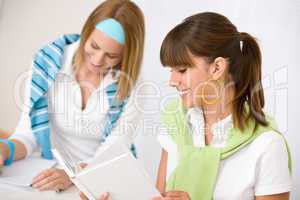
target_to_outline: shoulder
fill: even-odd
[[[256,164],[255,193],[257,196],[263,195],[267,195],[286,192],[291,191],[292,187],[291,172],[291,159],[289,150],[288,145],[285,139],[282,135],[275,131],[268,131],[259,136],[253,143],[252,147],[257,148],[261,148],[258,161]]]
[[[270,130],[265,132],[264,132],[254,140],[251,144],[252,147],[256,149],[260,149],[259,153],[263,154],[268,151],[270,151],[270,149],[271,145],[273,150],[280,149],[286,149],[286,141],[283,135],[278,132],[274,130]]]

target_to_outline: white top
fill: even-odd
[[[82,112],[82,99],[80,87],[75,78],[72,63],[73,56],[79,45],[79,41],[70,45],[66,46],[63,61],[62,68],[59,72],[55,81],[46,95],[48,98],[48,109],[49,115],[50,137],[52,148],[55,148],[57,144],[63,145],[64,148],[71,153],[75,161],[81,161],[89,159],[94,155],[98,148],[105,144],[112,142],[117,138],[122,137],[128,145],[132,143],[134,138],[134,132],[139,122],[138,118],[139,114],[133,103],[133,97],[135,92],[133,90],[126,106],[110,136],[103,145],[100,142],[105,124],[105,117],[109,107],[107,95],[104,89],[109,85],[116,81],[111,72],[108,73],[101,82],[98,88],[94,90],[89,98],[85,108]],[[14,138],[20,140],[25,146],[27,150],[27,156],[38,150],[36,141],[31,129],[31,122],[28,114],[29,110],[27,106],[24,106],[20,120],[13,134],[10,138]],[[28,104],[28,97],[30,93],[30,76],[27,86],[27,92],[25,96]]]
[[[288,192],[292,190],[292,182],[288,167],[288,155],[284,139],[279,134],[274,131],[269,131],[257,137],[253,142],[220,163],[220,167],[213,196],[213,200],[253,200],[255,196],[267,195]],[[205,146],[204,125],[203,113],[202,110],[195,108],[190,108],[187,113],[189,125],[192,135],[194,146],[200,148]],[[162,133],[157,137],[163,149],[168,152],[167,169],[167,179],[178,165],[179,156],[176,145],[167,133],[165,128]],[[213,138],[211,142],[211,146],[218,147],[223,147],[225,144],[228,137],[228,131],[233,125],[231,115],[213,125],[212,128]]]

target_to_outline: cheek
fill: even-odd
[[[191,89],[195,91],[200,89],[203,84],[207,79],[206,76],[206,74],[200,73],[194,72],[196,73],[191,73],[189,74],[187,79],[188,81],[187,80],[188,85]]]
[[[87,61],[88,61],[93,54],[93,52],[91,48],[85,46],[84,49],[84,60]]]
[[[201,101],[201,96],[203,92],[203,88],[208,78],[208,75],[205,73],[199,71],[191,74],[190,83],[191,90],[192,90],[190,98],[192,99],[194,105],[195,104],[199,104],[199,101]]]
[[[94,51],[89,45],[85,45],[84,50],[85,58],[89,57],[87,56],[92,56],[95,52]]]

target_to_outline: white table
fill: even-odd
[[[80,200],[79,193],[76,187],[74,186],[71,187],[65,191],[58,193],[57,193],[53,191],[42,191],[44,192],[37,191],[27,190],[23,188],[15,186],[8,185],[6,184],[0,183],[0,199],[3,200]]]
[[[76,187],[74,186],[71,187],[65,191],[58,193],[54,191],[45,191],[41,192],[30,188],[15,186],[9,184],[1,183],[0,181],[0,200],[52,200],[57,200],[55,199],[62,200],[80,200],[79,193]],[[35,156],[39,157],[39,153],[37,152],[31,156]],[[55,167],[60,168],[62,167],[56,165]]]

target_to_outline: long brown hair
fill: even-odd
[[[187,18],[168,33],[162,44],[160,55],[161,63],[165,66],[175,67],[182,66],[193,67],[189,52],[196,56],[202,57],[206,58],[207,62],[212,63],[218,57],[226,58],[229,62],[229,68],[228,72],[231,76],[234,83],[235,94],[232,103],[232,113],[234,126],[243,130],[249,119],[254,120],[256,127],[259,124],[265,126],[268,124],[263,111],[264,103],[264,95],[261,80],[261,53],[258,45],[256,41],[250,34],[243,32],[238,32],[236,27],[224,16],[216,13],[208,12],[204,12]]]
[[[125,41],[123,54],[122,59],[120,65],[121,75],[118,82],[118,98],[123,99],[130,94],[132,88],[135,84],[138,78],[140,71],[143,56],[144,46],[144,34],[145,36],[144,17],[142,12],[138,6],[129,0],[107,0],[98,6],[90,15],[84,25],[81,34],[80,44],[78,49],[75,55],[74,60],[76,70],[81,66],[84,60],[84,46],[88,38],[92,32],[95,28],[96,24],[101,21],[108,18],[113,18],[117,20],[123,26],[125,33]]]

